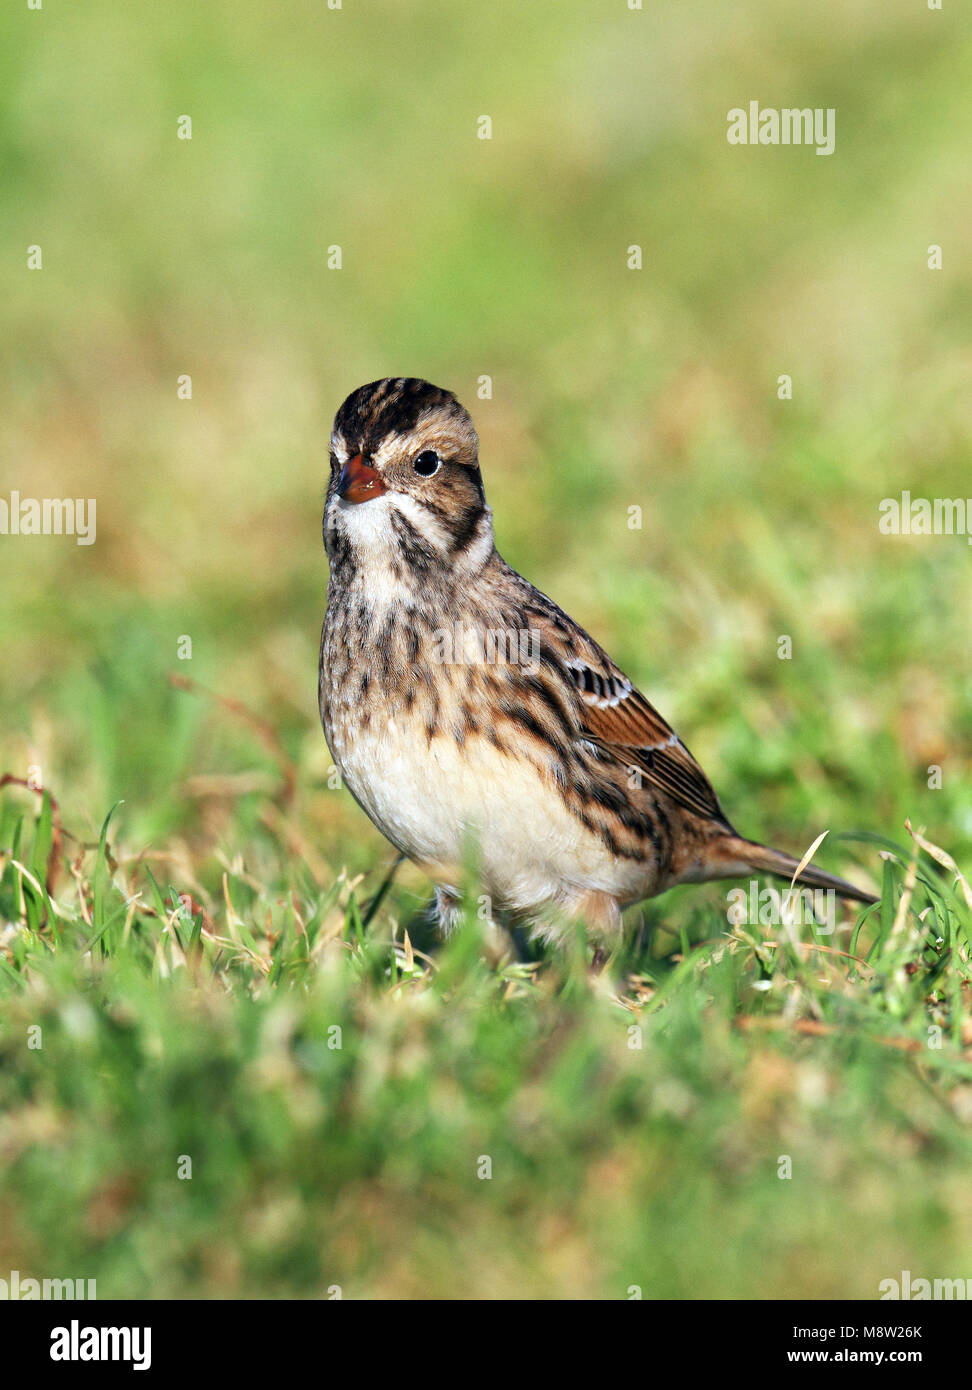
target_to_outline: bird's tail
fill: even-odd
[[[725,855],[728,877],[755,871],[767,873],[792,881],[800,862],[788,854],[770,847],[733,835],[719,842],[720,858]],[[818,888],[831,890],[843,897],[871,905],[879,900],[872,894],[839,877],[808,864],[796,877],[796,883]]]

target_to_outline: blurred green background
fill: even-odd
[[[972,495],[969,449],[972,42],[960,8],[861,0],[817,5],[558,3],[295,3],[290,6],[45,4],[5,8],[0,25],[6,72],[0,88],[0,294],[4,308],[0,495],[97,498],[97,544],[82,548],[66,537],[0,537],[0,773],[39,767],[78,849],[93,842],[115,801],[118,862],[147,856],[216,915],[226,865],[243,866],[274,898],[302,855],[321,894],[361,872],[373,890],[392,853],[344,792],[327,787],[331,760],[318,726],[316,661],[327,571],[319,531],[331,416],[350,389],[384,374],[420,375],[453,389],[475,416],[500,551],[593,632],[684,734],[741,830],[799,852],[823,829],[902,835],[905,816],[967,865],[972,844],[971,552],[963,537],[883,537],[877,527],[882,497]],[[572,1231],[528,1278],[515,1261],[513,1206],[470,1292],[617,1294],[628,1266],[614,1248],[617,1280],[584,1275],[594,1236]],[[18,1198],[29,1214],[9,1258],[85,1257],[138,1292],[153,1290],[151,1241],[135,1275],[90,1234],[56,1245],[71,1224],[36,1159]],[[753,99],[765,106],[836,107],[836,152],[728,145],[726,112]],[[316,1291],[330,1277],[286,1258],[293,1191],[283,1178],[280,1266],[169,1273],[165,1292]],[[360,1288],[389,1294],[453,1288],[448,1234],[417,1260],[429,1214],[418,1210],[398,1286],[360,1251]],[[760,1276],[740,1253],[734,1291],[847,1292],[823,1253],[816,1265],[790,1257]],[[725,931],[722,888],[676,893],[651,909],[677,939]],[[678,1264],[686,1242],[677,1232],[645,1288],[688,1296],[714,1285]],[[407,920],[426,888],[409,869],[387,902],[395,920]],[[261,729],[169,679],[175,674],[248,707]],[[295,782],[283,812],[267,793],[286,764]],[[216,1202],[196,1237],[237,1220]],[[855,871],[881,885],[881,860],[865,850]],[[594,1139],[564,1139],[566,1174]],[[852,863],[832,840],[820,861],[840,872]],[[73,1097],[93,1141],[103,1113]],[[689,1140],[700,1174],[713,1174],[718,1159]],[[945,1231],[946,1217],[923,1215],[914,1229]],[[792,376],[793,400],[777,399],[779,375]],[[47,991],[75,989],[78,964]],[[943,269],[927,268],[929,245],[943,246]],[[27,270],[30,245],[42,246],[43,270]],[[179,375],[192,375],[192,400],[177,398]],[[890,1236],[883,1273],[904,1254]],[[643,269],[628,269],[629,246],[642,247]],[[738,1210],[747,1230],[764,1198]],[[792,660],[777,658],[780,635],[792,637]]]

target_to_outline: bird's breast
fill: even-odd
[[[373,630],[365,623],[333,614],[323,633],[321,670],[321,711],[325,734],[343,780],[369,818],[400,851],[416,861],[449,873],[474,857],[488,892],[504,907],[529,912],[591,890],[628,900],[639,895],[651,866],[618,856],[594,822],[577,815],[577,797],[565,795],[563,754],[517,726],[500,712],[516,676],[475,661],[476,641],[445,662],[440,643],[404,624],[385,625],[385,641],[353,651],[354,634]]]

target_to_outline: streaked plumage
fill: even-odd
[[[478,462],[478,441],[471,418],[451,393],[416,378],[378,380],[351,393],[336,415],[323,531],[331,569],[321,647],[319,691],[323,728],[343,780],[369,817],[395,846],[442,882],[455,881],[469,835],[476,839],[484,886],[496,905],[551,931],[551,914],[583,915],[590,926],[608,933],[618,925],[622,908],[680,883],[766,872],[791,876],[797,861],[737,836],[704,773],[670,726],[590,636],[503,560],[496,550]],[[870,902],[870,895],[811,866],[800,881]]]

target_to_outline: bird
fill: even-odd
[[[618,940],[624,909],[681,885],[767,873],[868,904],[874,895],[811,864],[799,871],[796,858],[736,833],[706,775],[676,732],[600,645],[562,609],[506,563],[497,550],[479,462],[479,442],[472,418],[453,393],[421,378],[376,379],[349,394],[334,417],[322,530],[329,567],[319,666],[319,703],[323,730],[343,784],[393,847],[428,873],[435,885],[440,929],[446,935],[457,919],[458,883],[472,844],[490,912],[527,925],[532,934],[559,943],[578,921],[597,943]]]

